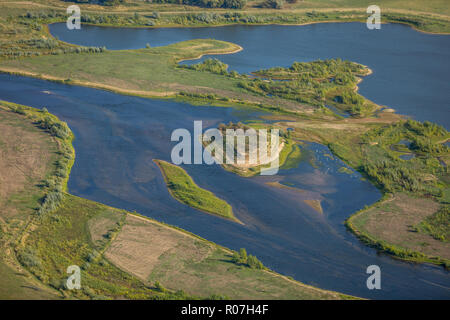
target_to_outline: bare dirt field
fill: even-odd
[[[25,271],[16,261],[10,245],[19,237],[31,214],[38,205],[38,200],[43,194],[38,185],[46,176],[52,166],[53,155],[57,147],[50,135],[35,127],[29,120],[18,114],[5,110],[0,107],[0,299],[53,299],[58,297],[53,292],[42,286]]]
[[[107,259],[120,268],[151,284],[157,281],[167,288],[175,290],[182,290],[190,294],[206,297],[214,295],[218,295],[236,299],[341,299],[340,295],[336,293],[314,288],[289,279],[269,271],[253,269],[243,265],[238,265],[232,262],[230,251],[184,232],[138,216],[128,215],[125,224],[120,232],[105,253]]]
[[[7,217],[13,217],[20,213],[18,203],[25,204],[25,209],[29,209],[26,204],[31,199],[25,199],[34,191],[38,191],[37,185],[45,176],[51,161],[52,153],[55,149],[54,144],[52,147],[52,139],[49,135],[33,126],[32,124],[24,122],[20,115],[0,109],[0,216],[4,218]]]
[[[160,257],[163,255],[173,255],[177,257],[177,260],[190,259],[197,261],[202,260],[209,253],[212,248],[208,246],[198,246],[199,241],[194,238],[180,232],[175,232],[168,228],[134,216],[128,215],[122,230],[106,252],[106,257],[112,262],[124,270],[144,280],[147,280],[155,267],[159,264]]]

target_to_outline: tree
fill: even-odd
[[[239,252],[241,259],[243,262],[244,263],[248,262],[247,261],[247,253],[245,248],[241,248]]]

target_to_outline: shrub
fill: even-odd
[[[165,292],[166,290],[157,280],[154,285],[156,289],[157,290],[161,292]]]
[[[247,261],[248,266],[253,269],[263,269],[264,267],[261,261],[260,261],[254,256],[253,255],[249,255]]]
[[[282,9],[283,5],[284,5],[284,1],[282,0],[265,0],[261,5],[261,7],[265,8]]]
[[[31,268],[32,267],[37,267],[41,266],[42,263],[35,250],[33,249],[27,248],[22,252],[18,254],[18,258],[21,263],[27,267]]]

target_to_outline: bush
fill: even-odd
[[[282,9],[283,5],[284,5],[284,1],[282,0],[265,0],[261,5],[261,7],[265,8]]]
[[[157,280],[154,285],[157,291],[158,290],[160,292],[165,292],[166,290]]]
[[[233,251],[232,259],[233,263],[241,265],[245,265],[250,268],[255,269],[264,269],[262,262],[258,260],[255,256],[251,255],[247,255],[246,249],[245,248],[241,248],[239,252]]]
[[[43,119],[38,121],[37,123],[41,129],[47,130],[50,134],[59,138],[64,139],[68,138],[70,135],[70,130],[65,122],[55,122],[51,117],[47,116]],[[47,109],[43,107],[42,112],[47,113]]]
[[[31,268],[32,267],[37,267],[41,266],[42,263],[35,250],[33,249],[28,248],[23,251],[24,252],[19,253],[18,258],[21,263],[27,267]]]
[[[247,261],[248,266],[253,269],[263,269],[264,267],[261,261],[260,261],[254,256],[253,255],[249,255]]]
[[[38,210],[38,216],[42,216],[57,209],[64,197],[63,193],[59,191],[52,191],[47,194],[44,199],[42,203],[40,208]]]
[[[246,0],[154,0],[153,3],[169,3],[189,5],[193,5],[202,7],[213,8],[223,8],[238,9],[242,9],[246,4]]]

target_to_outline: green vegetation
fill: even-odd
[[[63,1],[69,2],[73,2],[79,4],[96,4],[104,6],[111,6],[123,4],[127,1],[124,0],[65,0]]]
[[[389,192],[400,191],[408,191],[417,194],[430,194],[438,197],[442,196],[446,183],[442,178],[448,174],[448,168],[440,163],[437,156],[445,156],[450,154],[450,149],[440,142],[449,138],[450,134],[443,127],[428,122],[422,123],[412,120],[408,120],[385,127],[367,132],[363,137],[362,141],[365,145],[363,148],[364,157],[362,169],[368,176],[384,190]],[[410,148],[419,155],[407,161],[399,159],[394,155],[389,146],[403,139],[412,141]]]
[[[59,141],[59,152],[58,150],[59,159],[55,161],[55,170],[42,184],[49,193],[43,198],[41,206],[38,211],[40,214],[44,214],[48,211],[54,210],[63,197],[62,192],[66,190],[66,186],[72,165],[73,165],[75,153],[72,144],[73,135],[66,123],[61,121],[55,116],[51,114],[44,108],[39,111],[33,108],[4,101],[0,101],[0,105],[5,107],[14,112],[24,116],[39,128],[47,132]]]
[[[345,111],[354,116],[366,116],[375,110],[376,106],[365,99],[354,91],[359,80],[358,76],[362,76],[366,75],[370,72],[368,68],[356,63],[339,59],[330,59],[328,60],[319,60],[311,62],[295,62],[290,68],[284,68],[278,67],[254,72],[253,74],[263,79],[256,78],[251,81],[242,81],[238,84],[243,88],[252,92],[264,95],[276,96],[319,107],[329,104],[334,106],[340,110]]]
[[[247,255],[246,249],[242,248],[241,248],[239,252],[233,252],[232,261],[237,264],[240,265],[244,265],[252,269],[265,269],[265,268],[261,261],[258,260],[255,256],[251,255]]]
[[[146,96],[161,96],[172,95],[181,91],[189,91],[197,93],[214,93],[215,91],[230,92],[230,96],[238,98],[238,93],[231,92],[238,91],[237,80],[208,72],[201,72],[184,68],[177,68],[177,61],[185,59],[193,59],[205,54],[226,53],[240,50],[239,46],[226,42],[214,40],[191,40],[163,47],[121,51],[107,51],[97,55],[85,54],[86,53],[42,56],[27,59],[3,61],[0,68],[6,71],[20,72],[20,70],[45,78],[62,81],[70,79],[71,83],[98,87],[125,93]],[[70,66],[79,63],[80,68],[75,70]]]
[[[178,0],[154,0],[155,3],[169,3],[176,4],[191,5],[208,8],[217,8],[238,9],[242,9],[246,4],[246,0],[182,0],[181,2]]]
[[[434,238],[441,241],[448,242],[450,241],[450,206],[443,206],[442,208],[433,214],[422,221],[415,227],[417,231],[431,235]]]
[[[86,231],[89,220],[107,211],[114,210],[116,215],[124,215],[120,210],[112,209],[100,204],[66,194],[59,208],[43,218],[37,223],[35,229],[29,235],[25,244],[17,249],[19,261],[43,283],[59,291],[65,298],[69,296],[82,299],[108,299],[120,297],[130,299],[178,299],[187,297],[170,291],[162,293],[144,284],[140,281],[120,270],[105,259],[101,253],[106,249],[107,243],[100,247],[93,244],[90,235]],[[67,278],[66,268],[71,265],[79,265],[82,270],[82,290],[67,290],[64,283]],[[116,227],[120,229],[120,224]]]
[[[215,58],[209,58],[200,63],[189,65],[181,65],[178,67],[182,68],[194,70],[199,71],[206,71],[217,74],[224,75],[231,75],[235,77],[239,77],[238,73],[234,71],[230,74],[227,70],[228,69],[228,65]]]
[[[225,201],[217,197],[211,192],[201,188],[197,185],[195,183],[185,170],[177,166],[161,160],[154,160],[155,162],[161,170],[169,190],[172,196],[179,201],[185,204],[202,211],[220,216],[234,221],[239,222],[239,220],[234,217],[231,206]]]

